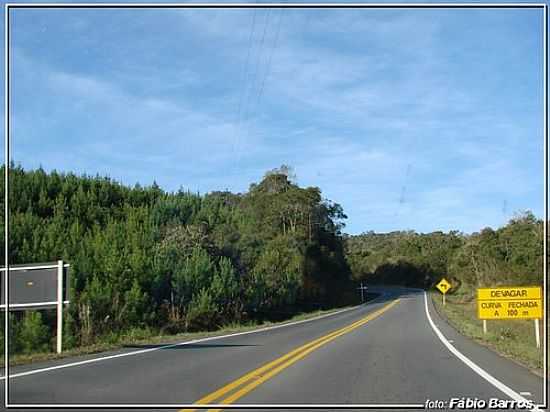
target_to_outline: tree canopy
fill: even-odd
[[[444,276],[454,280],[454,285],[463,285],[464,289],[472,291],[478,287],[525,284],[526,285],[540,285],[543,280],[543,221],[537,220],[530,211],[517,214],[504,226],[497,229],[485,228],[478,232],[468,235],[456,231],[419,234],[413,231],[379,234],[367,232],[357,236],[349,236],[345,239],[347,260],[352,270],[354,279],[367,280],[377,283],[393,283],[423,287],[430,287]]]
[[[327,306],[339,303],[353,295],[350,271],[345,258],[341,230],[345,216],[340,205],[323,199],[320,189],[315,187],[300,188],[293,180],[291,169],[285,166],[269,171],[260,182],[251,184],[247,193],[214,192],[203,195],[182,191],[167,193],[156,185],[127,187],[106,177],[68,174],[12,166],[10,172],[10,264],[64,260],[71,264],[71,302],[67,324],[70,343],[76,345],[92,343],[103,336],[136,327],[154,327],[174,332],[213,329],[230,322],[275,316],[315,305]],[[36,317],[26,322],[32,325],[42,321]]]

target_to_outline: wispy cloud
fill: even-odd
[[[541,91],[539,19],[531,13],[380,10],[193,10],[101,14],[85,13],[34,15],[34,25],[21,14],[14,31],[13,92],[13,123],[14,159],[27,166],[106,174],[124,182],[148,184],[155,180],[169,191],[182,187],[203,191],[226,189],[242,191],[266,171],[283,163],[294,165],[300,184],[320,186],[326,196],[342,204],[349,217],[348,231],[412,229],[423,231],[441,229],[478,230],[481,226],[502,224],[506,218],[501,206],[505,200],[510,211],[529,208],[540,214],[542,194],[542,130]],[[44,49],[43,40],[53,46]]]

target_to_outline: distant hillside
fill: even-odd
[[[413,231],[378,234],[372,232],[346,237],[346,255],[355,279],[361,279],[377,283],[394,283],[412,286],[429,287],[443,276],[453,280],[455,292],[460,284],[465,291],[482,286],[543,284],[543,220],[537,220],[531,212],[526,212],[510,220],[507,225],[496,230],[485,228],[468,236],[454,230],[448,233],[438,232],[419,234]]]

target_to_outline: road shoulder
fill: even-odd
[[[509,359],[502,356],[490,349],[461,334],[452,326],[448,322],[436,309],[431,298],[427,297],[427,302],[430,315],[435,324],[448,341],[461,353],[487,372],[518,393],[530,393],[524,397],[538,403],[542,403],[543,393],[543,378],[535,374],[525,367]]]
[[[15,376],[27,374],[44,372],[50,369],[56,369],[104,361],[122,357],[138,355],[178,346],[204,342],[242,335],[266,332],[279,328],[288,327],[314,321],[344,313],[357,308],[361,306],[351,306],[345,308],[330,310],[316,314],[312,313],[305,316],[305,318],[287,320],[279,323],[267,324],[240,328],[236,330],[219,330],[221,331],[170,336],[166,336],[166,340],[153,342],[149,341],[139,342],[139,345],[122,345],[104,350],[91,353],[77,354],[68,354],[64,356],[42,359],[34,362],[10,366],[10,376]],[[2,366],[0,379],[4,379],[4,370]],[[376,301],[376,297],[368,302],[370,303]]]

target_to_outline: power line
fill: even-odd
[[[252,81],[250,91],[248,102],[250,102],[250,97],[253,93],[252,92],[254,88],[254,84],[256,80],[259,76],[260,67],[261,63],[261,57],[263,53],[264,43],[265,45],[265,39],[267,31],[269,24],[269,17],[272,9],[267,9],[266,16],[263,33],[261,39],[258,49],[257,57],[256,62],[256,70],[254,71],[254,75],[255,79]],[[249,112],[249,108],[250,104],[248,104],[247,109],[245,113],[245,123],[247,119]]]
[[[237,141],[238,149],[235,156],[235,166],[239,165],[241,158],[240,149],[242,136],[247,135],[249,114],[250,110],[250,103],[256,81],[258,77],[259,68],[261,60],[262,50],[264,46],[267,29],[269,25],[269,18],[271,9],[267,9],[263,33],[258,48],[256,63],[256,68],[250,78],[249,82],[250,86],[245,89],[247,92],[244,99],[243,114],[243,121],[239,123],[238,137]]]
[[[252,21],[248,44],[248,49],[243,72],[242,81],[243,86],[240,95],[237,114],[237,125],[233,141],[233,146],[232,151],[233,155],[233,159],[237,160],[236,152],[240,144],[240,133],[242,126],[242,116],[243,102],[246,94],[247,88],[249,72],[250,62],[250,57],[252,53],[253,45],[254,45],[253,40],[255,31],[257,11],[258,9],[254,8],[252,17]],[[238,162],[235,162],[234,167],[236,170]],[[238,176],[238,173],[235,173],[235,176]]]
[[[267,78],[269,74],[272,60],[274,52],[278,45],[278,41],[280,32],[282,19],[284,11],[284,9],[280,9],[280,11],[275,38],[270,52],[268,60],[267,65],[258,95],[257,102],[256,106],[259,108],[261,99]]]
[[[401,211],[402,206],[407,202],[406,198],[407,186],[412,167],[413,166],[409,163],[408,162],[405,175],[404,184],[402,185],[399,200],[398,205],[394,214],[394,217],[399,215]]]
[[[270,72],[272,59],[273,59],[274,52],[277,47],[281,28],[284,9],[280,9],[279,17],[277,21],[277,27],[274,38],[270,50],[268,54],[267,64],[264,71],[263,77],[259,83],[259,88],[256,97],[255,111],[252,107],[252,115],[249,117],[247,117],[248,122],[246,124],[245,128],[244,135],[248,136],[250,131],[250,119],[254,117],[255,114],[259,113],[259,109],[261,101],[265,87],[266,82]],[[264,39],[267,29],[267,23],[264,29],[264,35],[262,38],[262,46],[265,44]],[[261,59],[261,51],[258,55],[258,64]],[[258,66],[258,73],[259,71],[259,64]]]
[[[237,114],[238,128],[240,127],[242,110],[243,102],[246,90],[247,82],[249,71],[249,63],[250,59],[251,51],[253,47],[253,37],[255,30],[256,19],[257,9],[255,8],[253,12],[252,23],[251,29],[249,37],[249,44],[243,72],[242,81],[243,86],[242,91],[240,95]]]

